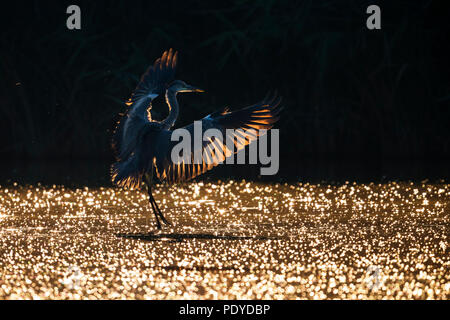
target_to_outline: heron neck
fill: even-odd
[[[163,121],[163,124],[165,128],[169,129],[174,126],[175,123],[178,117],[179,110],[179,106],[176,98],[177,92],[173,90],[169,89],[166,92],[166,102],[169,108],[169,114],[167,118]]]

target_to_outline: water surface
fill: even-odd
[[[13,184],[0,187],[0,299],[20,298],[63,299],[67,298],[208,299],[318,299],[329,298],[448,299],[450,290],[448,235],[450,186],[444,182],[359,184],[354,183],[326,184],[276,183],[259,183],[242,181],[208,182],[199,181],[183,185],[155,187],[155,198],[168,219],[175,225],[157,233],[145,193],[104,187],[66,188],[62,186],[21,185]]]

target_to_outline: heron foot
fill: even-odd
[[[161,214],[160,215],[161,220],[167,225],[172,226],[174,225],[169,221]]]

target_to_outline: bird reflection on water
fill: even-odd
[[[202,299],[225,298],[235,299],[410,298],[449,298],[450,288],[448,236],[450,185],[441,183],[326,184],[267,184],[242,181],[200,182],[155,188],[155,198],[174,225],[160,233],[148,234],[146,193],[105,187],[70,189],[60,186],[5,186],[0,188],[0,298],[101,298]],[[377,270],[379,287],[367,285],[368,270]],[[74,278],[78,282],[76,286],[65,285]],[[68,274],[70,270],[78,270],[77,276]],[[129,237],[140,234],[148,238]]]

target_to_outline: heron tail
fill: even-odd
[[[131,157],[124,161],[119,161],[113,164],[111,168],[111,176],[113,184],[122,187],[130,189],[139,189],[142,183],[143,171],[138,169],[139,167],[135,158],[136,157]]]

